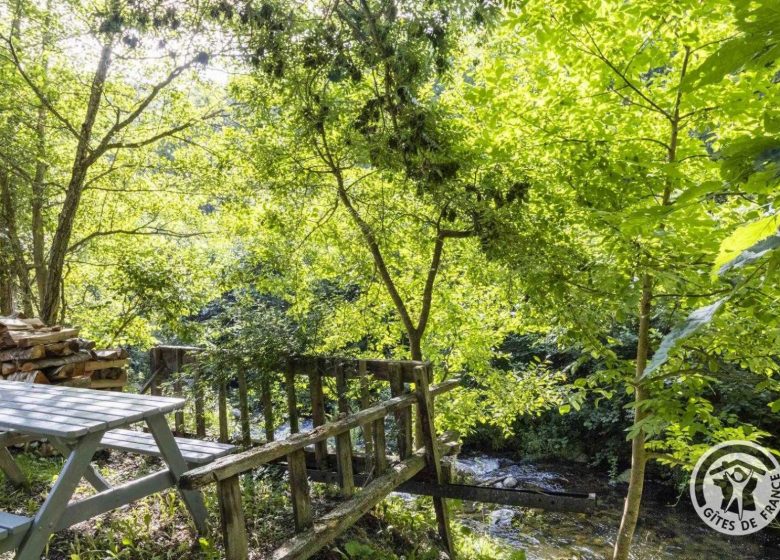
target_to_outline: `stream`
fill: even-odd
[[[528,560],[598,560],[611,558],[612,547],[621,516],[626,484],[611,485],[607,476],[589,472],[584,466],[512,461],[506,458],[486,455],[464,455],[459,458],[456,468],[461,477],[476,484],[503,484],[508,479],[508,487],[554,491],[597,492],[598,504],[594,512],[586,514],[548,512],[524,508],[465,502],[457,513],[459,521],[476,532],[486,533],[509,546],[525,550]],[[726,536],[706,527],[683,496],[677,505],[669,504],[669,490],[649,482],[646,487],[639,525],[635,534],[632,558],[636,560],[672,559],[677,560],[780,560],[780,540],[775,529],[772,536],[766,531],[743,537]]]
[[[580,464],[551,463],[514,460],[504,456],[462,453],[456,463],[457,478],[468,483],[547,491],[594,492],[598,495],[598,504],[592,513],[564,513],[465,501],[456,511],[458,521],[475,532],[488,535],[508,546],[526,551],[527,560],[608,560],[612,558],[612,548],[621,517],[626,484],[613,484],[606,473],[595,472]],[[704,524],[689,504],[686,496],[671,495],[669,487],[647,481],[642,508],[632,551],[632,560],[780,560],[780,529],[766,529],[756,534],[740,537],[728,536],[714,531]],[[290,436],[289,426],[283,425],[276,430],[275,439],[283,439]],[[301,431],[307,431],[314,428],[310,418],[301,418]],[[353,442],[357,450],[363,450],[361,434],[357,429]],[[393,448],[393,438],[388,439],[389,448]],[[253,437],[261,438],[262,434],[253,432]],[[408,495],[400,495],[406,499],[414,499]]]

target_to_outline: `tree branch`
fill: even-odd
[[[205,235],[211,232],[195,232],[191,233],[177,232],[161,228],[153,228],[146,230],[149,226],[145,225],[134,229],[119,229],[93,232],[82,239],[73,244],[68,249],[68,253],[73,252],[97,237],[102,237],[114,235],[134,235],[151,236],[156,235],[175,238],[190,238]]]
[[[81,135],[73,124],[60,113],[53,105],[44,93],[33,81],[23,68],[11,38],[0,35],[1,38],[6,42],[11,57],[10,59],[17,71],[32,90],[36,96],[46,109],[59,120],[76,139],[81,139]]]
[[[111,144],[112,138],[119,132],[134,122],[154,100],[160,92],[182,73],[196,63],[196,57],[183,64],[176,67],[160,82],[154,85],[149,93],[125,119],[120,120],[118,119],[105,135],[94,151],[95,157],[98,157],[117,144]],[[150,143],[155,140],[153,140],[145,143]]]

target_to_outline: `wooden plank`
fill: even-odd
[[[377,476],[384,474],[387,470],[388,466],[388,461],[386,451],[385,417],[384,416],[373,421],[374,447],[374,458],[373,462],[375,471]]]
[[[295,383],[295,376],[294,371],[289,363],[285,372],[285,381],[287,401],[290,432],[293,434],[299,433],[300,429],[299,424],[299,414],[297,406],[297,399]]]
[[[237,448],[230,444],[224,444],[216,442],[186,438],[176,438],[177,444],[182,451],[187,450],[195,452],[212,453],[221,453],[233,451]],[[107,432],[100,444],[105,444],[109,442],[113,444],[120,444],[123,442],[146,442],[154,444],[154,438],[147,432],[125,429],[118,429]]]
[[[534,490],[506,489],[468,485],[452,484],[439,484],[434,482],[412,480],[398,487],[398,491],[414,494],[478,502],[540,509],[548,511],[588,513],[593,511],[598,505],[596,494],[556,492],[543,492]]]
[[[175,480],[169,470],[163,470],[119,486],[113,487],[106,491],[70,503],[65,510],[57,526],[58,531],[64,530],[74,525],[108,512],[153,494],[175,487]]]
[[[434,477],[435,482],[441,485],[444,481],[441,467],[433,414],[433,401],[429,392],[429,376],[428,367],[421,366],[415,370],[415,386],[421,423],[422,435],[424,442],[427,468]],[[455,552],[454,543],[450,529],[450,519],[448,505],[445,498],[434,496],[433,502],[436,515],[439,535],[442,540],[443,547],[451,559],[455,560]]]
[[[266,440],[268,442],[275,440],[274,427],[274,419],[273,404],[271,388],[271,381],[266,373],[261,382],[261,396],[264,420],[264,428]]]
[[[27,486],[27,480],[24,474],[14,460],[12,456],[6,447],[0,445],[0,469],[11,483],[17,486]]]
[[[222,458],[209,465],[191,470],[182,477],[180,485],[185,488],[198,488],[256,468],[287,455],[293,451],[324,441],[345,430],[359,427],[367,422],[376,420],[403,408],[409,408],[416,400],[416,396],[412,394],[403,395],[384,401],[368,409],[357,412],[347,417],[318,427],[311,431],[302,433],[227,457]],[[460,379],[453,379],[431,388],[431,394],[445,392],[458,386]],[[327,454],[323,459],[327,460]]]
[[[359,378],[358,360],[353,358],[339,357],[298,356],[290,360],[297,375],[307,375],[311,368],[317,368],[321,370],[323,376],[333,376],[333,370],[327,366],[335,359],[343,365],[348,379]],[[400,369],[404,383],[414,383],[414,368],[421,365],[426,365],[426,362],[406,360],[361,360],[365,362],[367,373],[372,377],[378,380],[388,381],[391,368],[396,367]]]
[[[55,412],[65,416],[102,422],[110,422],[116,420],[127,420],[127,415],[117,411],[109,412],[100,407],[92,407],[88,409],[81,408],[80,406],[72,406],[53,407],[33,398],[25,399],[16,399],[12,402],[2,402],[0,406],[6,408],[15,410],[45,413],[50,413]]]
[[[309,528],[312,524],[312,511],[309,485],[307,476],[306,457],[304,450],[297,450],[287,456],[292,502],[295,521],[296,532],[301,532]]]
[[[318,368],[314,367],[309,371],[309,383],[312,406],[312,418],[315,429],[325,424],[326,420],[325,412],[324,395],[322,385],[322,379]],[[318,468],[326,468],[327,464],[327,442],[324,440],[315,444],[315,452],[317,459]]]
[[[248,542],[241,493],[239,476],[235,476],[219,482],[217,490],[226,560],[246,560],[248,556]]]
[[[0,512],[0,540],[8,537],[12,535],[17,535],[26,531],[32,523],[32,519],[30,518],[17,515],[5,512]]]
[[[336,435],[336,443],[337,471],[339,475],[339,483],[342,497],[349,498],[355,493],[355,486],[352,459],[352,448],[350,431],[347,430]]]
[[[96,431],[101,429],[101,424],[97,423],[93,426],[88,427],[69,425],[64,425],[57,423],[63,421],[64,417],[58,417],[48,420],[42,420],[26,418],[20,418],[15,415],[0,414],[0,426],[4,429],[11,429],[28,433],[33,433],[38,435],[49,436],[63,437],[68,439],[83,436],[92,431]]]
[[[112,430],[105,435],[101,441],[101,447],[105,448],[138,453],[153,456],[161,456],[160,451],[151,434],[128,430]],[[227,455],[236,448],[231,445],[208,442],[184,438],[175,438],[178,447],[188,464],[206,464],[217,458]]]
[[[370,386],[366,365],[364,360],[358,361],[358,366],[360,389],[360,409],[364,410],[370,407],[371,403]],[[365,454],[367,458],[366,471],[373,472],[374,446],[374,422],[368,422],[362,426],[362,430],[365,449]]]
[[[395,417],[398,435],[397,440],[398,453],[402,460],[411,455],[413,451],[411,409],[406,408],[395,412]],[[390,376],[391,396],[396,397],[409,393],[407,392],[400,369],[396,364],[391,364],[390,371]]]
[[[160,451],[163,460],[177,481],[188,469],[187,463],[183,457],[166,420],[162,414],[157,414],[146,419],[146,423]],[[179,488],[179,493],[192,518],[199,535],[204,535],[208,532],[207,521],[208,514],[203,497],[199,492]]]
[[[425,462],[422,454],[417,454],[394,466],[387,473],[371,482],[359,493],[333,510],[317,519],[309,530],[294,537],[270,555],[271,560],[306,560],[327,544],[331,542],[349,528],[389,494],[395,487],[408,480],[424,468]]]
[[[150,360],[150,367],[153,373],[148,382],[149,389],[152,396],[157,396],[161,394],[159,386],[159,381],[164,375],[167,370],[162,362],[161,353],[161,349],[158,347],[154,347],[149,350]]]
[[[31,388],[27,393],[19,392],[5,392],[0,389],[0,406],[25,409],[25,404],[41,404],[47,406],[49,410],[55,411],[59,414],[71,415],[79,411],[89,411],[104,415],[106,419],[112,420],[116,416],[127,418],[141,419],[150,414],[161,412],[167,413],[181,406],[181,402],[177,405],[156,406],[151,403],[142,403],[122,401],[118,399],[112,402],[109,396],[108,400],[91,395],[78,396],[74,394],[63,393],[55,396],[49,395],[42,395],[36,390],[43,385],[24,385]],[[96,395],[110,395],[99,391],[91,391]],[[116,397],[126,393],[111,393]],[[61,386],[55,386],[60,390],[66,390]]]
[[[16,560],[39,560],[52,533],[57,526],[77,486],[97,449],[101,436],[100,432],[89,435],[80,440],[74,450],[68,458],[58,478],[38,512],[17,553]]]
[[[334,376],[336,380],[336,384],[338,407],[339,414],[349,414],[349,406],[348,393],[349,389],[343,365],[337,360],[336,360],[333,367]]]
[[[58,398],[66,394],[72,396],[83,397],[93,400],[98,400],[113,404],[119,402],[136,404],[148,407],[166,408],[170,406],[184,406],[184,400],[176,398],[133,394],[131,393],[113,394],[85,389],[78,389],[59,386],[39,386],[29,387],[12,383],[4,384],[0,383],[0,398],[3,398],[12,391],[30,394],[34,393]],[[165,412],[175,410],[171,408]]]
[[[175,366],[173,372],[174,379],[173,388],[172,388],[174,396],[179,398],[183,397],[181,372],[183,360],[183,351],[177,348],[174,353]],[[185,421],[183,408],[177,410],[174,415],[174,433],[177,435],[183,435],[185,432]]]

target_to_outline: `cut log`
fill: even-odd
[[[118,359],[120,360],[100,361],[93,360],[89,361],[85,364],[85,371],[90,372],[98,370],[118,368],[122,368],[128,365],[129,360],[125,359]]]
[[[77,339],[73,338],[60,342],[45,345],[46,356],[50,357],[67,356],[71,355],[79,351],[80,347]]]
[[[78,343],[80,348],[86,350],[92,350],[94,349],[96,345],[94,341],[88,340],[82,338],[79,338],[75,339]]]
[[[94,352],[98,360],[119,360],[124,359],[128,357],[127,351],[122,348],[115,348],[111,349],[98,350]]]
[[[87,386],[93,389],[111,389],[122,388],[127,385],[127,373],[124,371],[122,375],[115,379],[89,380],[89,378],[72,378],[75,379],[82,379],[87,380],[88,384]]]
[[[36,369],[41,369],[57,367],[69,364],[73,364],[81,362],[87,362],[92,359],[91,353],[87,351],[80,351],[79,353],[67,356],[52,358],[46,358],[32,362],[27,362],[21,365],[20,370],[23,371],[28,371]]]
[[[34,334],[25,332],[9,332],[14,342],[17,347],[24,348],[40,344],[46,344],[63,341],[72,338],[77,337],[79,331],[75,328],[66,329],[38,334]]]
[[[38,345],[25,348],[16,348],[0,351],[0,362],[28,360],[34,360],[42,358],[46,355],[46,348],[42,345]]]
[[[6,378],[6,381],[11,381],[42,384],[50,384],[49,380],[43,372],[39,370],[31,370],[33,371],[17,372],[12,374]]]

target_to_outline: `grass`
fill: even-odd
[[[173,490],[148,498],[75,526],[51,537],[46,557],[52,560],[215,560],[222,557],[221,538],[216,529],[211,537],[197,538],[194,527],[178,495]],[[391,496],[338,540],[315,556],[315,560],[440,560],[440,550],[437,545],[435,523],[430,500],[422,499],[407,501]],[[261,559],[293,534],[293,519],[284,470],[270,468],[242,478],[242,492],[252,559]],[[0,476],[0,510],[30,516],[35,514],[64,464],[60,457],[43,458],[31,453],[19,453],[14,456],[31,482],[28,489],[14,488]],[[460,558],[470,560],[523,560],[522,553],[502,548],[489,538],[474,534],[456,523],[452,523]],[[97,463],[102,474],[113,484],[155,471],[159,468],[159,460],[106,452]],[[319,484],[311,484],[315,517],[333,507],[338,498],[335,488]],[[203,493],[210,515],[210,527],[219,528],[216,499],[212,488]],[[83,483],[76,492],[79,497],[95,492]],[[12,558],[12,554],[0,555],[0,559]]]

